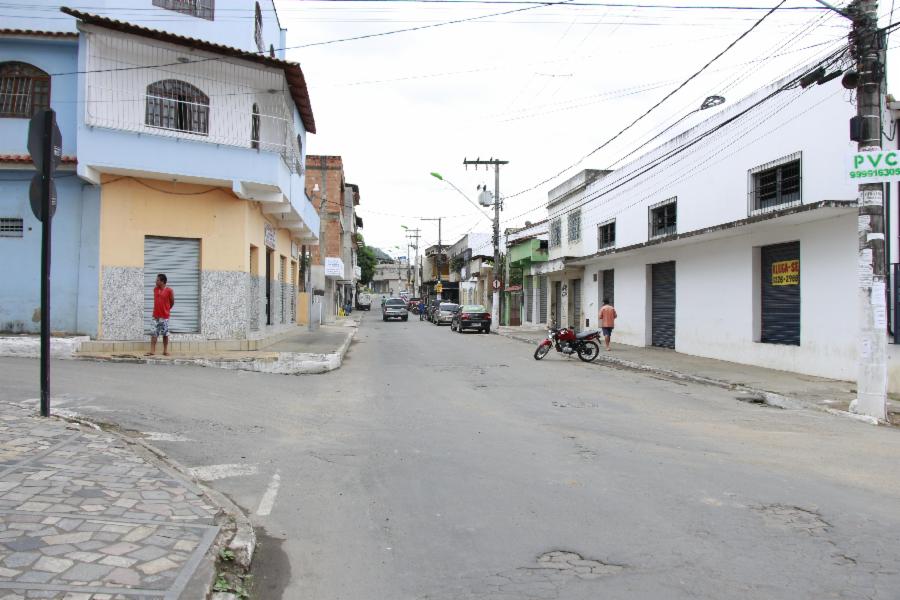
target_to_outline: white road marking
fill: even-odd
[[[162,432],[142,432],[142,434],[147,440],[152,441],[182,442],[191,442],[195,440],[180,435]]]
[[[271,480],[266,491],[261,500],[258,508],[256,514],[260,516],[269,516],[274,506],[275,501],[280,485],[280,474],[276,471]]]
[[[195,467],[188,469],[189,473],[194,477],[203,481],[213,481],[231,477],[257,474],[259,468],[254,464],[220,464],[199,467]]]

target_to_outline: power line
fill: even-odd
[[[692,139],[654,159],[648,164],[637,167],[623,178],[590,196],[573,206],[566,207],[566,211],[575,210],[600,197],[604,196],[655,169],[674,157],[679,155],[708,137],[731,124],[758,107],[783,92],[797,85],[800,79],[821,66],[826,68],[837,62],[846,51],[848,47],[842,47],[812,67],[804,70],[801,74],[794,77],[748,107]],[[544,204],[542,204],[510,218],[509,222],[532,212]]]
[[[787,1],[781,0],[778,4],[767,12],[748,29],[735,39],[728,46],[655,104],[614,135],[575,162],[553,175],[527,188],[506,197],[507,200],[531,191],[555,179],[581,163],[586,159],[607,146],[626,132],[686,86],[753,31],[766,19]]]

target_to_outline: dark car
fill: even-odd
[[[406,302],[401,298],[390,298],[385,301],[382,308],[383,314],[383,322],[393,318],[398,318],[404,321],[408,321],[408,312],[406,306]]]
[[[461,333],[466,329],[474,329],[482,331],[484,333],[489,333],[491,325],[491,314],[481,305],[462,305],[452,318],[450,326],[451,330]]]

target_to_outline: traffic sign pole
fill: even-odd
[[[61,135],[52,109],[47,109],[34,114],[29,125],[28,142],[27,147],[37,171],[33,180],[30,192],[31,207],[36,216],[42,223],[41,266],[41,302],[40,413],[46,418],[50,413],[50,288],[52,219],[56,208],[56,193],[52,176],[62,157],[61,144]]]
[[[44,113],[43,152],[41,203],[42,225],[41,282],[41,363],[40,367],[41,389],[41,415],[47,417],[50,413],[50,287],[52,217],[51,212],[51,181],[53,166],[53,149],[52,136],[55,123],[53,110],[48,110]]]

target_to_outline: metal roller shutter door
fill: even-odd
[[[614,292],[615,287],[614,270],[612,269],[607,269],[602,272],[603,280],[602,294],[601,303],[605,297],[611,305],[615,305]]]
[[[765,343],[800,345],[800,328],[801,304],[799,270],[792,279],[773,271],[773,264],[800,261],[800,245],[798,241],[784,244],[762,247],[760,251],[761,261],[761,341]],[[775,284],[775,275],[780,275],[778,280],[779,284]]]
[[[532,310],[533,304],[533,276],[526,276],[524,279],[524,298],[525,322],[533,322],[533,314]]]
[[[575,279],[572,288],[573,298],[574,314],[570,320],[572,323],[576,331],[580,331],[582,322],[581,311],[582,300],[581,295],[581,279]]]
[[[674,349],[675,343],[676,272],[674,262],[652,264],[652,345],[654,346]]]
[[[153,294],[157,274],[165,273],[168,280],[167,285],[173,289],[175,304],[171,312],[169,327],[171,333],[200,333],[200,239],[146,237],[144,248],[144,331],[150,331],[152,324]]]
[[[546,276],[542,276],[538,278],[539,290],[539,315],[540,323],[547,323],[548,303],[548,280]]]

